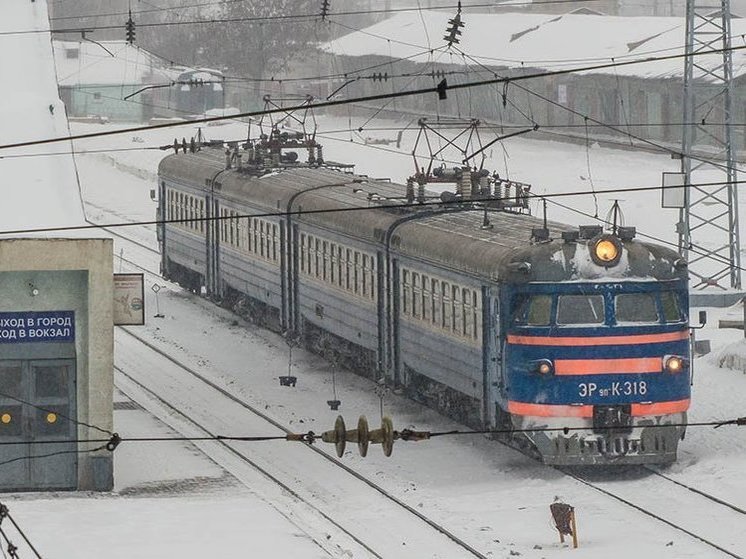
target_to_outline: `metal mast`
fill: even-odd
[[[736,288],[741,288],[740,259],[740,245],[738,221],[737,174],[734,156],[732,117],[732,86],[731,23],[730,0],[687,0],[685,77],[684,90],[684,118],[682,152],[682,168],[687,186],[685,204],[678,229],[680,250],[689,258],[689,268],[694,287],[718,286]],[[722,284],[727,279],[729,285]]]

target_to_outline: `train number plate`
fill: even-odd
[[[579,383],[578,388],[578,396],[585,398],[597,397],[608,398],[613,398],[627,396],[643,396],[647,394],[648,390],[648,383],[645,381],[617,381],[619,382],[601,383],[588,382],[586,383]]]

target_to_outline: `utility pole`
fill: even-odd
[[[689,270],[693,287],[700,288],[711,286],[741,289],[739,221],[738,217],[737,172],[734,157],[732,99],[733,77],[731,47],[731,23],[730,0],[686,0],[686,47],[684,93],[684,119],[682,149],[682,170],[685,180],[685,199],[677,230],[679,234],[679,250],[689,259]]]

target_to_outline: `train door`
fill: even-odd
[[[168,215],[169,201],[167,197],[166,186],[165,181],[160,181],[158,191],[156,217],[157,222],[156,227],[157,239],[161,253],[161,275],[168,277],[169,273],[167,259],[167,249],[166,244],[167,240],[166,227],[166,220],[173,216]]]
[[[498,410],[501,400],[502,376],[502,355],[503,345],[501,333],[499,298],[489,286],[483,286],[482,291],[482,311],[483,383],[483,406],[482,411],[483,423],[487,426],[498,426]]]
[[[208,220],[208,229],[206,233],[206,245],[207,253],[205,285],[208,296],[215,297],[220,297],[219,282],[219,260],[221,239],[220,234],[224,227],[224,220],[220,219],[220,205],[218,200],[211,196],[207,197],[207,206],[209,209],[211,219]]]
[[[77,414],[76,403],[76,361],[72,359],[0,361],[0,441],[17,444],[0,445],[0,490],[8,490],[73,489],[77,488],[77,425],[66,418],[75,418]]]

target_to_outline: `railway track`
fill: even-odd
[[[648,477],[665,481],[669,488],[663,502],[655,498],[656,492],[640,485],[653,485],[649,480],[625,480],[623,484],[611,482],[598,482],[588,477],[564,470],[559,471],[584,485],[620,503],[687,535],[725,556],[737,559],[746,559],[746,536],[742,537],[741,533],[746,534],[746,510],[696,488],[676,480],[651,468],[645,468]],[[351,475],[375,487],[379,492],[386,491],[313,446],[311,450],[331,461]],[[109,229],[111,234],[157,255],[157,250]],[[260,411],[249,407],[250,411],[258,414],[278,429],[289,432]],[[161,277],[156,273],[133,261],[122,258],[125,262],[154,276]],[[228,398],[233,397],[195,372],[190,371],[217,390],[222,391]],[[432,522],[415,509],[410,511],[425,522]],[[729,524],[742,527],[732,531],[723,530],[722,526]],[[470,549],[471,556],[482,557],[476,550]],[[145,341],[140,340],[155,351],[161,351]],[[402,506],[412,508],[389,495]],[[692,503],[687,508],[684,503]],[[174,360],[164,354],[167,359]]]
[[[300,443],[278,443],[272,446],[254,444],[241,451],[242,443],[217,441],[223,446],[319,513],[325,520],[336,526],[374,557],[431,557],[436,558],[475,557],[483,559],[487,556],[453,533],[372,481],[316,447]],[[148,349],[147,363],[132,363],[142,351],[119,351],[117,355],[127,355],[126,364],[117,364],[117,371],[154,397],[173,414],[177,414],[201,431],[212,436],[219,430],[222,434],[256,432],[263,434],[279,431],[286,434],[291,432],[261,410],[243,400],[125,328],[121,328],[129,342],[119,337],[118,344],[134,350],[128,343],[135,343]],[[356,518],[338,519],[334,512],[340,500],[349,503],[353,498],[360,501],[361,509]],[[148,372],[158,369],[157,377]]]
[[[593,479],[596,475],[585,475],[565,469],[557,469],[582,484],[606,496],[683,533],[726,556],[736,559],[746,559],[746,510],[649,468],[641,467],[637,471],[644,471],[646,477],[634,480],[621,478],[599,481]],[[660,483],[660,479],[665,480],[665,488]]]

